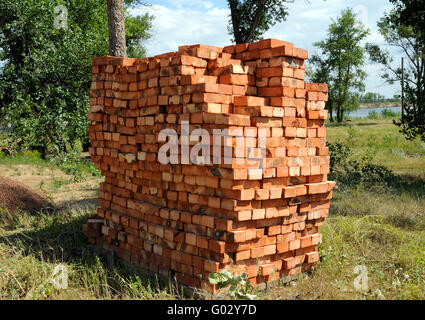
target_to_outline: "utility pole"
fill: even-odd
[[[402,111],[401,118],[403,122],[404,116],[404,57],[402,57],[401,60],[402,78],[401,85],[402,89],[401,94],[401,107]]]

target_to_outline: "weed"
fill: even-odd
[[[222,270],[221,272],[209,274],[209,282],[212,284],[216,284],[220,290],[221,289],[230,286],[229,290],[231,298],[238,299],[253,300],[257,297],[253,293],[254,289],[251,285],[249,279],[245,273],[238,275],[233,275],[231,271],[227,270]]]

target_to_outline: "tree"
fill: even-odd
[[[377,103],[384,102],[386,101],[385,96],[382,95],[378,93],[368,92],[362,95],[359,95],[359,102],[362,103]]]
[[[85,144],[88,140],[88,123],[86,117],[89,110],[89,95],[92,78],[91,71],[92,58],[108,54],[108,28],[106,0],[82,0],[64,1],[64,6],[56,7],[57,3],[49,0],[1,0],[0,5],[0,66],[0,118],[6,123],[12,125],[10,135],[19,148],[37,149],[44,157],[47,153],[59,153],[76,146],[78,142]],[[141,20],[146,23],[139,28],[150,27],[149,17]],[[134,40],[129,48],[137,48],[141,45]]]
[[[150,31],[151,30],[153,17],[147,13],[141,16],[131,16],[126,7],[125,12],[125,32],[126,38],[127,56],[134,58],[141,58],[146,56],[146,52],[145,47],[141,44],[141,40],[146,40],[152,37]]]
[[[379,31],[389,45],[401,49],[405,57],[406,65],[403,78],[402,73],[402,68],[394,66],[394,60],[388,51],[376,45],[369,44],[367,48],[371,61],[383,65],[383,71],[382,77],[389,83],[400,82],[404,87],[405,94],[404,113],[402,119],[393,122],[400,127],[401,132],[405,135],[407,139],[413,139],[419,137],[425,142],[425,21],[425,10],[421,1],[399,1],[393,0],[395,8],[384,16],[378,23]]]
[[[228,4],[231,11],[228,30],[230,35],[232,35],[235,43],[240,44],[260,40],[262,35],[278,22],[283,22],[286,18],[287,14],[287,10],[286,6],[287,0],[228,0]]]
[[[358,108],[358,92],[364,91],[364,81],[366,74],[362,69],[365,62],[365,48],[361,44],[369,32],[356,18],[356,16],[350,8],[342,11],[336,21],[332,19],[332,22],[328,29],[328,39],[313,44],[319,49],[319,53],[313,56],[310,61],[314,67],[310,79],[315,82],[321,82],[328,83],[329,87],[329,100],[327,103],[327,108],[331,114],[330,119],[333,121],[332,113],[335,109],[338,122],[342,122],[344,113]]]

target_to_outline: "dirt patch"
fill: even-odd
[[[97,177],[89,177],[86,181],[78,183],[72,182],[72,176],[66,174],[59,169],[54,169],[47,167],[43,167],[25,164],[26,165],[0,165],[0,172],[1,176],[14,180],[44,195],[55,204],[56,208],[65,208],[67,209],[92,207],[96,206],[99,186],[99,183],[104,179]]]
[[[41,194],[29,188],[22,184],[6,178],[0,176],[0,207],[6,207],[11,214],[15,213],[17,209],[33,213],[49,206],[49,201]]]

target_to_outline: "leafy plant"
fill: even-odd
[[[209,274],[209,282],[212,284],[216,284],[220,290],[230,285],[230,296],[235,299],[253,300],[257,297],[253,293],[254,289],[250,283],[249,279],[247,277],[246,272],[239,275],[233,275],[231,271],[227,270],[223,270],[218,273],[213,273]]]
[[[373,120],[375,120],[379,118],[379,114],[374,110],[373,111],[369,111],[367,118]]]
[[[399,112],[395,112],[389,109],[386,109],[386,108],[381,111],[381,116],[386,119],[396,118],[400,117],[401,114]]]
[[[395,57],[391,55],[389,50],[384,49],[385,46],[374,44],[368,44],[367,49],[371,62],[382,64],[382,77],[387,83],[401,82],[404,86],[405,97],[404,110],[404,116],[394,122],[400,129],[407,139],[412,140],[418,137],[425,142],[425,83],[423,80],[425,76],[425,61],[424,57],[425,49],[424,14],[423,5],[423,1],[419,0],[391,0],[390,3],[394,4],[394,8],[378,21],[378,25],[379,31],[387,44],[398,49],[402,49],[405,54],[405,66],[403,70],[395,65]]]
[[[229,33],[237,44],[246,43],[261,39],[263,34],[278,22],[283,22],[286,18],[288,11],[286,5],[291,1],[285,0],[263,0],[259,1],[255,0],[228,0],[228,5],[231,11],[228,28]]]
[[[333,143],[326,142],[329,149],[330,163],[330,169],[332,173],[335,169],[335,168],[344,164],[348,157],[352,152],[348,145],[339,142]]]
[[[333,143],[328,143],[330,159],[330,179],[335,179],[340,187],[350,187],[362,184],[366,187],[372,187],[378,184],[382,184],[388,187],[394,187],[400,183],[400,178],[395,175],[392,171],[384,166],[372,163],[373,157],[373,152],[367,151],[361,155],[355,155],[350,146],[350,141],[346,141],[343,143],[339,142]]]
[[[78,152],[70,152],[68,153],[62,153],[58,156],[49,158],[49,162],[54,166],[58,167],[66,173],[73,176],[73,182],[81,182],[85,180],[87,175],[91,175],[95,176],[100,177],[100,171],[95,168],[93,163],[89,160],[84,159],[80,158]]]

